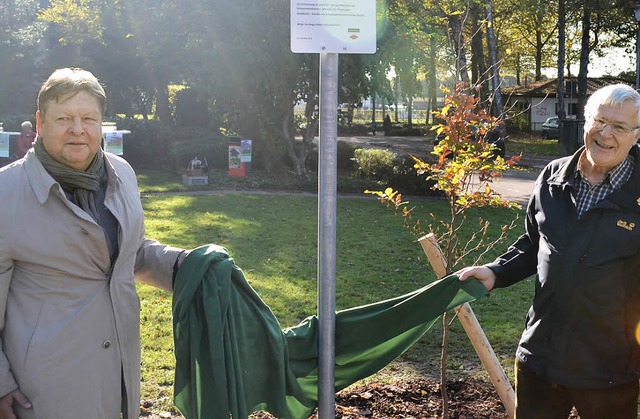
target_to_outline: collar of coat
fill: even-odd
[[[628,181],[619,189],[613,192],[604,199],[612,205],[617,206],[633,211],[640,211],[640,148],[636,144],[628,153],[635,158],[635,163],[632,175]],[[573,187],[575,180],[575,175],[581,154],[586,149],[583,145],[571,156],[562,157],[551,162],[545,169],[542,175],[546,172],[548,177],[547,183],[552,186],[563,188]]]

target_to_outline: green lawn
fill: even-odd
[[[511,154],[534,155],[551,156],[560,156],[560,146],[558,140],[554,139],[543,140],[539,134],[516,134],[508,137],[507,143],[508,153]]]
[[[293,326],[306,316],[316,313],[317,265],[317,200],[315,196],[225,194],[192,196],[176,195],[142,195],[146,216],[147,236],[167,244],[189,248],[211,243],[219,244],[227,248],[252,285],[276,315],[283,327]],[[370,196],[361,198],[339,198],[337,213],[337,265],[336,306],[340,309],[366,304],[406,293],[433,281],[435,277],[416,238],[403,228],[401,218]],[[152,411],[172,411],[173,361],[172,347],[171,295],[141,284],[139,290],[142,303],[142,338],[143,354],[142,399],[154,401]],[[495,351],[510,375],[513,355],[532,293],[533,283],[529,279],[513,287],[493,293],[490,297],[474,303],[473,307]],[[439,324],[396,362],[372,379],[385,380],[419,374],[434,376],[438,374],[441,329]],[[449,367],[452,375],[459,373],[483,374],[481,365],[459,322],[455,321],[452,328]],[[468,220],[487,219],[496,231],[518,214],[507,209],[480,209],[471,214]],[[443,201],[423,199],[412,203],[426,226],[430,222],[426,214],[431,213],[441,216],[448,212]],[[509,242],[522,232],[519,220],[517,230],[511,231]],[[492,259],[499,251],[493,250],[485,259]],[[142,189],[147,191],[145,180],[141,178]],[[476,228],[471,221],[467,229]],[[506,242],[498,250],[506,248]]]

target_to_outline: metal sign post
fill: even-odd
[[[318,419],[335,419],[335,299],[336,263],[337,139],[338,79],[338,53],[376,53],[376,13],[375,0],[360,0],[356,2],[346,2],[342,0],[291,0],[291,50],[295,53],[320,53],[320,107],[318,197],[318,308],[319,329],[318,356]]]
[[[335,361],[335,288],[336,266],[336,226],[337,180],[337,112],[338,54],[332,53],[320,54],[320,116],[320,125],[318,191],[318,291],[319,344],[318,419],[335,419],[335,381],[334,377]]]

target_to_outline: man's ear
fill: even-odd
[[[40,136],[41,127],[42,121],[42,117],[39,109],[37,112],[36,110],[36,133]],[[637,139],[636,140],[637,142]]]

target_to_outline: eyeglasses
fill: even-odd
[[[598,118],[594,118],[591,122],[591,128],[595,129],[601,132],[608,126],[614,136],[622,136],[629,135],[633,131],[640,128],[640,126],[631,128],[626,125],[612,122],[604,119]]]

